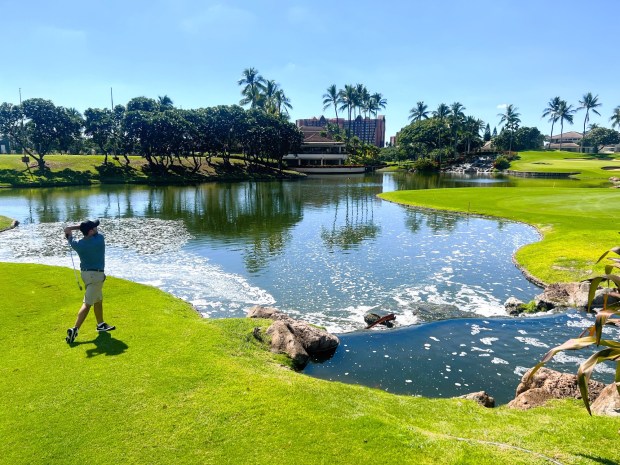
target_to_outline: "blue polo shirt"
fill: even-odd
[[[70,245],[77,253],[80,259],[80,268],[82,271],[95,269],[102,270],[105,268],[105,242],[103,234],[97,233],[96,235],[76,241],[73,237],[67,238]]]

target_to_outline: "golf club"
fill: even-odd
[[[82,290],[82,288],[79,282],[79,281],[76,270],[73,257],[72,248],[70,248],[70,254],[74,273],[77,284],[80,290]]]

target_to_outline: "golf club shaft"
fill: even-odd
[[[79,289],[82,290],[82,288],[79,282],[78,275],[77,277],[77,272],[75,266],[73,257],[72,248],[70,250],[70,254],[73,267],[74,275]]]

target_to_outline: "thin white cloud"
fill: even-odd
[[[504,103],[502,104],[497,105],[497,109],[506,109],[508,106],[509,105]]]

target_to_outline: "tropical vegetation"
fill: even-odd
[[[176,109],[169,97],[165,96],[159,100],[143,97],[132,98],[125,106],[117,105],[112,109],[87,108],[83,117],[76,111],[55,106],[51,101],[42,99],[28,99],[19,106],[4,102],[0,106],[0,133],[6,134],[12,146],[37,162],[39,170],[46,170],[45,156],[51,153],[105,153],[104,164],[108,165],[108,154],[118,160],[120,155],[129,164],[129,155],[140,155],[147,161],[147,170],[160,176],[186,169],[190,177],[200,171],[203,163],[210,164],[213,158],[222,158],[225,167],[230,167],[231,154],[240,154],[249,165],[256,166],[271,163],[281,168],[283,156],[298,149],[304,137],[296,126],[288,122],[278,111],[286,107],[286,99],[265,100],[270,104],[246,110],[236,105],[194,109]]]

